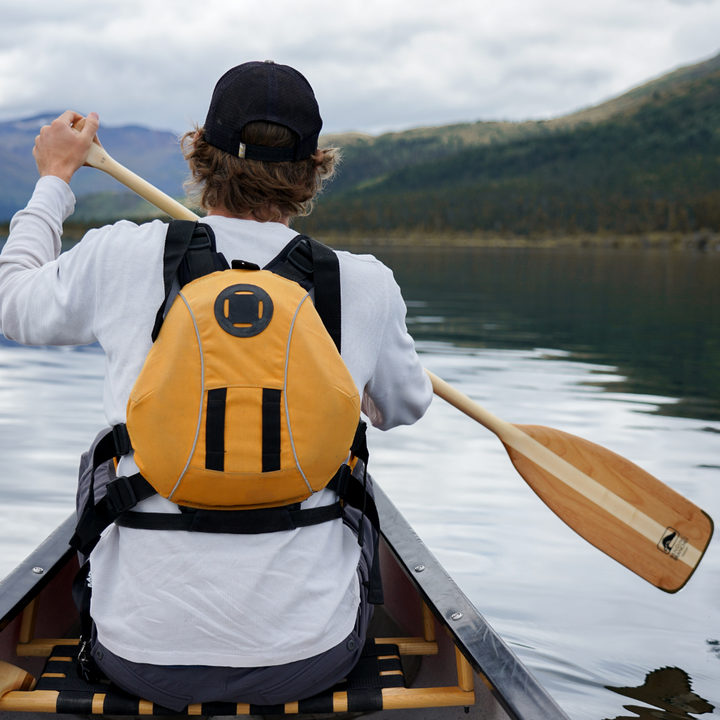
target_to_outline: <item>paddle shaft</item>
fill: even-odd
[[[107,173],[159,209],[176,219],[189,220],[198,220],[199,216],[128,169],[113,159],[101,145],[93,142],[86,164]]]

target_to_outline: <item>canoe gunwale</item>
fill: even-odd
[[[443,628],[449,632],[456,645],[512,720],[570,720],[565,713],[477,610],[379,486],[375,484],[375,500],[379,511],[383,536],[388,547],[397,562]],[[416,572],[415,568],[421,565],[426,566],[422,572]],[[458,612],[463,616],[456,620],[451,619]]]
[[[74,531],[77,516],[73,513],[6,577],[0,581],[0,631],[4,630],[23,610],[59,573],[75,553],[68,543]],[[35,567],[44,569],[42,573],[32,572]]]

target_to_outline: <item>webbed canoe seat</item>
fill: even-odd
[[[456,648],[458,685],[454,687],[408,688],[401,658],[408,656],[434,655],[438,653],[433,616],[426,605],[422,603],[424,637],[368,639],[360,661],[346,679],[327,691],[307,699],[276,706],[264,706],[241,703],[217,702],[190,705],[182,711],[176,712],[128,694],[106,680],[91,684],[79,677],[76,671],[78,639],[37,639],[33,637],[36,600],[24,610],[20,639],[16,650],[18,657],[47,657],[47,662],[37,680],[28,672],[9,663],[0,661],[0,712],[21,712],[87,715],[192,715],[203,716],[284,715],[361,712],[409,708],[450,707],[468,707],[475,703],[472,667]]]

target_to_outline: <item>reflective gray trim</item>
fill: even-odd
[[[196,334],[198,349],[200,354],[201,368],[201,389],[198,418],[195,437],[185,466],[170,494],[167,499],[171,500],[174,494],[187,471],[196,447],[199,435],[202,420],[203,404],[203,400],[205,392],[204,379],[204,357],[198,328],[196,320],[188,302],[181,291],[177,296],[182,299],[186,306],[191,317]]]
[[[287,393],[287,380],[289,360],[290,344],[295,323],[300,310],[303,304],[310,296],[309,293],[302,298],[297,307],[292,320],[288,335],[288,339],[286,351],[283,392],[286,416],[286,422],[291,446],[296,466],[306,484],[311,495],[315,493],[307,478],[300,464],[295,447],[290,420]]]

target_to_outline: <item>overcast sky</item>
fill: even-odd
[[[244,61],[271,59],[297,67],[315,87],[327,133],[354,130],[373,133],[419,126],[492,119],[538,119],[558,116],[602,101],[675,68],[707,59],[720,52],[720,0],[355,0],[35,0],[0,0],[0,121],[51,110],[97,111],[107,125],[131,123],[183,132],[191,121],[203,122],[214,83],[229,68]]]

